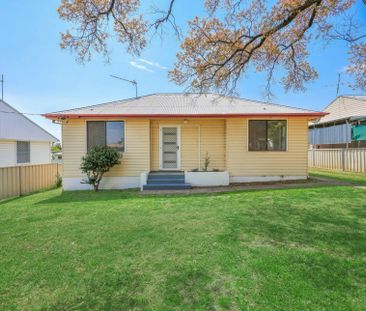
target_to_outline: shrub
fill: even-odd
[[[57,188],[61,187],[62,185],[62,178],[59,173],[58,173],[56,177],[56,181],[55,183]]]
[[[81,165],[80,167],[83,173],[87,174],[87,179],[85,179],[81,182],[92,185],[95,191],[98,191],[100,183],[105,173],[109,171],[113,166],[120,163],[121,156],[119,152],[111,147],[103,146],[94,146],[82,159]]]
[[[206,154],[205,158],[203,171],[208,171],[208,168],[211,161],[209,156],[207,151]]]

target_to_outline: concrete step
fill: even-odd
[[[185,180],[185,176],[183,174],[182,176],[178,175],[173,175],[167,176],[169,175],[150,176],[149,174],[148,179],[149,180],[180,180],[184,181]]]
[[[184,172],[182,171],[152,171],[148,174],[153,175],[172,175],[170,174],[176,175],[174,174],[180,175],[184,175]]]
[[[183,172],[183,174],[177,173],[155,173],[153,174],[151,173],[147,176],[151,179],[170,179],[168,178],[177,179],[184,179],[185,176]]]
[[[148,184],[170,184],[168,183],[175,184],[184,184],[185,182],[184,178],[164,178],[148,178],[147,183]]]
[[[143,186],[143,190],[175,190],[186,189],[190,189],[192,188],[191,185],[186,183],[182,184],[174,184],[170,183],[166,184],[161,183],[159,184],[147,184]]]

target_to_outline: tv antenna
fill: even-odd
[[[112,77],[132,84],[135,86],[135,96],[137,99],[138,95],[138,86],[137,81],[133,80],[129,80],[118,76],[113,75],[109,75]]]
[[[348,85],[346,84],[348,83],[344,83],[342,80],[342,74],[340,73],[339,72],[337,76],[337,80],[336,84],[333,84],[325,85],[325,87],[329,87],[332,88],[336,87],[336,96],[338,96],[340,92],[342,86]]]

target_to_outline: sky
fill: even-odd
[[[112,40],[110,43],[111,59],[108,64],[100,55],[94,55],[91,62],[82,65],[76,61],[76,55],[60,48],[60,33],[71,26],[60,19],[56,11],[61,0],[22,0],[14,1],[0,0],[0,74],[4,74],[4,100],[21,112],[38,114],[91,105],[135,96],[134,86],[109,76],[114,75],[138,81],[139,95],[158,93],[183,92],[185,88],[169,81],[168,70],[173,68],[176,54],[179,50],[180,43],[168,28],[164,37],[155,36],[149,39],[149,44],[139,57],[130,56],[121,44]],[[281,104],[315,110],[321,110],[336,97],[336,87],[339,72],[343,72],[347,65],[347,49],[344,43],[338,42],[327,46],[324,42],[316,41],[310,48],[311,53],[310,62],[318,69],[319,79],[308,85],[306,92],[285,92],[279,85],[273,88],[275,96],[272,101]],[[237,91],[240,97],[257,100],[265,100],[263,93],[265,81],[263,75],[252,72],[238,83]],[[205,12],[202,6],[203,1],[191,0],[177,0],[174,9],[175,16],[184,33],[186,29],[186,22],[196,16],[204,16]],[[29,117],[58,138],[61,138],[60,126],[40,116],[29,115]],[[151,2],[143,1],[145,10],[151,12],[153,7],[167,8],[168,0]],[[361,19],[366,20],[366,8],[359,0],[356,9]],[[340,94],[362,94],[357,90],[352,90],[344,83],[340,88]],[[349,79],[342,73],[343,82]]]

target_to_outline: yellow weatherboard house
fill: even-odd
[[[63,186],[65,190],[89,189],[89,185],[82,184],[83,175],[80,169],[81,159],[89,149],[96,145],[107,145],[117,149],[123,154],[121,164],[114,167],[103,177],[101,189],[119,189],[140,187],[142,189],[184,189],[193,186],[219,186],[231,183],[306,179],[308,174],[307,170],[308,148],[308,123],[327,114],[323,112],[312,111],[280,105],[212,94],[203,95],[191,94],[154,94],[145,96],[46,114],[45,117],[62,123],[63,169]]]

